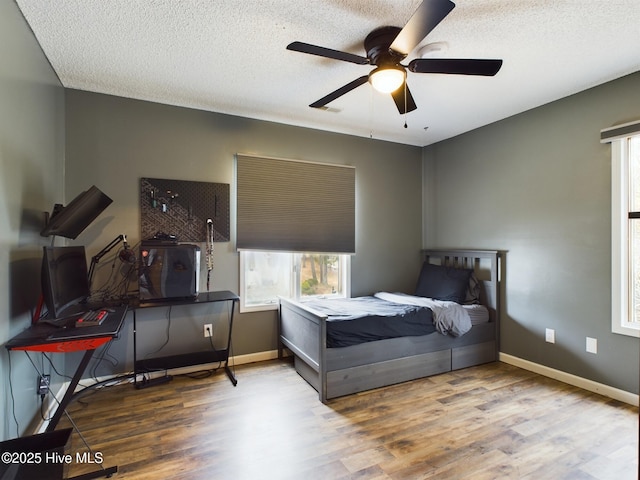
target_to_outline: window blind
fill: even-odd
[[[355,253],[355,167],[348,166],[269,158],[236,154],[237,227],[237,248],[242,249],[329,253]]]

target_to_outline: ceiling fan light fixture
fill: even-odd
[[[398,89],[404,82],[407,74],[403,68],[395,66],[384,66],[374,69],[369,75],[369,81],[376,90],[382,93],[391,93]]]

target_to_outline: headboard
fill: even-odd
[[[491,322],[496,322],[496,329],[500,318],[500,299],[501,263],[502,256],[500,251],[492,250],[424,249],[422,253],[424,261],[437,265],[457,268],[472,269],[480,284],[480,302],[488,308]]]

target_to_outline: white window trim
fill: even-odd
[[[628,198],[629,158],[628,137],[616,139],[611,142],[612,169],[612,240],[611,244],[612,250],[612,332],[629,336],[640,337],[640,325],[630,322],[629,286],[630,286],[628,253],[629,249],[628,215],[629,207]]]

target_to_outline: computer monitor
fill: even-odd
[[[74,239],[108,206],[112,203],[112,199],[99,190],[97,187],[93,186],[76,196],[66,207],[56,203],[48,223],[41,232],[41,236],[49,236],[54,235]]]
[[[90,293],[87,271],[86,255],[84,246],[51,246],[43,248],[42,273],[41,277],[43,297],[49,313],[48,318],[61,318],[69,307],[79,304],[89,297]]]

